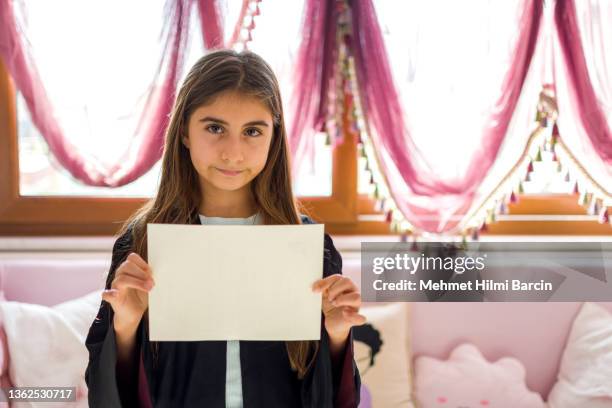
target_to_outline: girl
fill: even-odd
[[[90,358],[86,373],[90,407],[278,407],[356,407],[359,401],[360,379],[353,357],[352,326],[363,324],[365,319],[359,312],[361,297],[354,283],[341,275],[342,261],[328,234],[324,238],[324,263],[323,278],[313,283],[313,290],[322,293],[322,320],[320,341],[248,341],[148,342],[148,293],[154,285],[153,274],[147,263],[146,228],[147,223],[209,224],[289,224],[314,223],[311,219],[298,213],[298,206],[292,191],[287,139],[278,84],[270,67],[255,53],[223,50],[204,55],[191,69],[179,91],[166,133],[161,178],[157,195],[125,223],[113,248],[112,260],[100,309],[86,340]]]

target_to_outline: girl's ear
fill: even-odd
[[[187,137],[183,136],[182,135],[181,140],[184,146],[188,149],[190,148],[189,143],[189,139]]]

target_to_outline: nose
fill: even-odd
[[[244,156],[242,150],[241,141],[239,136],[228,135],[221,147],[221,159],[224,161],[234,163],[239,163],[244,160]]]

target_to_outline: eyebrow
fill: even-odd
[[[229,123],[221,119],[208,116],[199,120],[199,122],[214,122],[226,125]],[[243,126],[257,126],[255,125],[268,127],[268,123],[262,120],[255,120],[257,121],[252,121],[244,124]]]

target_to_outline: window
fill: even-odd
[[[159,163],[137,181],[118,189],[85,186],[73,181],[66,171],[54,163],[42,138],[29,120],[23,101],[15,91],[5,67],[0,62],[0,134],[5,135],[0,140],[0,235],[84,235],[113,234],[125,219],[154,194],[159,176]],[[41,69],[49,74],[50,91],[61,102],[59,115],[70,118],[65,129],[81,139],[77,143],[87,153],[108,161],[127,143],[142,103],[139,99],[153,75],[152,68],[159,50],[151,39],[157,39],[162,0],[158,0],[154,5],[130,4],[122,17],[129,23],[130,12],[139,13],[145,8],[149,14],[139,16],[139,33],[117,26],[113,34],[116,41],[125,45],[123,50],[106,50],[112,57],[101,58],[107,64],[95,64],[97,53],[101,53],[112,39],[82,37],[75,39],[70,33],[80,28],[65,27],[61,30],[42,30],[34,36],[33,41],[79,42],[78,48],[94,53],[82,56],[91,65],[78,75],[79,80],[62,78],[64,67],[60,64],[56,69],[57,79],[52,78],[53,69]],[[295,189],[306,209],[318,220],[325,223],[328,232],[339,234],[390,234],[389,226],[369,195],[372,189],[364,162],[352,137],[345,135],[344,142],[333,149],[325,144],[325,135],[317,134],[315,144],[317,152],[314,174],[304,166]],[[502,234],[534,234],[539,233],[562,234],[610,234],[609,227],[585,217],[585,210],[576,204],[577,199],[562,176],[548,169],[524,187],[526,193],[505,218],[490,227],[490,232]],[[262,14],[250,48],[259,53],[277,69],[285,103],[290,95],[291,83],[287,63],[295,51],[297,35],[282,36],[284,53],[274,53],[274,47],[279,47],[278,28],[273,24],[265,24],[264,18],[280,21],[278,15],[300,17],[301,9],[300,3],[271,0],[261,3]],[[92,14],[91,23],[106,25],[110,17],[104,19],[108,2],[91,9],[89,4],[80,11]],[[199,34],[195,33],[192,37],[185,67],[190,67],[203,50]],[[131,103],[122,100],[117,103],[116,93],[104,88],[111,82],[108,78],[121,78],[123,82],[115,85],[131,95]],[[30,21],[32,26],[50,24],[46,15],[52,11],[41,8],[41,14]],[[546,223],[546,216],[572,216],[577,224],[568,224],[568,219],[559,218],[553,223]],[[41,63],[57,64],[57,56],[39,55]],[[94,88],[106,97],[88,99],[86,90]],[[296,30],[296,19],[284,18],[288,30]],[[52,7],[41,0],[27,3],[29,7]],[[229,8],[223,11],[229,20],[236,19],[237,11]],[[133,57],[134,44],[148,43],[146,47],[138,47],[138,58]],[[68,0],[53,5],[66,4],[75,7],[78,2]],[[122,40],[134,34],[134,43]],[[546,159],[537,166],[550,166]],[[45,38],[48,31],[53,33],[53,37]],[[226,36],[232,35],[227,25]],[[106,118],[120,119],[112,123]],[[105,78],[95,82],[90,78]],[[73,84],[69,90],[65,84]],[[80,30],[87,32],[83,25]]]

